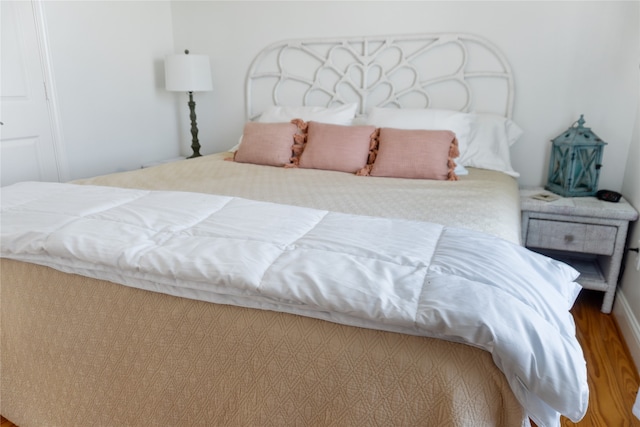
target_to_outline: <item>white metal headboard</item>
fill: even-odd
[[[421,108],[444,108],[462,111],[488,112],[511,117],[513,107],[514,85],[510,66],[503,54],[491,43],[474,35],[446,33],[325,39],[286,40],[269,45],[257,55],[249,70],[246,87],[246,111],[248,119],[255,119],[267,106],[276,105],[301,106],[308,105],[327,106],[358,102],[360,114],[364,114],[372,107]]]

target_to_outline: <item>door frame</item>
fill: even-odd
[[[43,4],[44,0],[30,0],[35,25],[38,48],[38,52],[45,86],[47,101],[47,107],[53,147],[59,182],[65,182],[70,179],[64,144],[63,132],[60,117],[60,111],[57,100],[57,93],[52,65],[51,52],[49,47],[45,13]]]

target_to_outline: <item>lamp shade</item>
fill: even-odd
[[[205,55],[181,54],[169,55],[165,58],[165,84],[168,91],[194,92],[201,91],[208,91],[212,90],[212,83],[209,56]]]

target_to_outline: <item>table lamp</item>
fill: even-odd
[[[185,54],[180,54],[168,55],[165,59],[165,80],[166,90],[171,91],[187,92],[189,96],[189,100],[188,104],[190,111],[192,142],[191,147],[194,153],[187,158],[193,158],[201,156],[199,151],[201,147],[198,140],[198,130],[196,121],[195,104],[193,100],[193,92],[212,90],[212,83],[209,56],[205,55],[195,55],[189,54],[189,50],[185,50]]]

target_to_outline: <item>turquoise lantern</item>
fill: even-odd
[[[571,127],[551,141],[552,145],[546,189],[563,196],[568,197],[594,196],[598,189],[598,183],[604,147],[607,144],[588,128],[584,127],[585,121],[582,114],[579,119]]]

